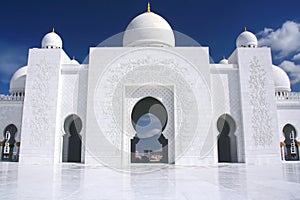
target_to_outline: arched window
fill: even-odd
[[[223,114],[218,118],[217,123],[217,128],[219,132],[218,139],[218,161],[221,162],[237,162],[237,148],[236,137],[234,134],[236,130],[236,125],[233,119],[230,115],[226,114]]]
[[[14,124],[10,124],[5,128],[3,133],[4,137],[4,141],[2,142],[3,146],[2,150],[1,159],[3,161],[18,161],[18,156],[19,152],[17,147],[15,138],[17,134],[17,128]]]
[[[284,151],[281,151],[283,155],[282,156],[283,159],[287,161],[298,161],[299,159],[299,150],[298,141],[296,140],[297,134],[296,130],[294,126],[290,124],[286,124],[283,129],[283,134],[285,138],[284,142],[283,143],[284,145],[282,146],[283,150]]]
[[[81,137],[80,133],[82,129],[82,120],[77,115],[73,114],[67,117],[64,122],[64,129],[65,133],[63,137],[63,149],[62,153],[63,153],[62,157],[62,161],[65,162],[81,162],[82,141],[82,137]]]

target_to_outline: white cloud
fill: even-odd
[[[300,81],[300,65],[295,64],[294,62],[288,61],[283,61],[279,66],[285,70],[287,72],[288,72],[291,77],[291,83],[294,84],[299,83]]]
[[[294,55],[292,59],[292,60],[296,60],[294,61],[299,60],[300,60],[300,53],[299,53],[295,55]],[[300,41],[299,40],[299,42],[300,42]]]
[[[282,27],[275,30],[270,28],[266,28],[262,31],[257,34],[258,38],[259,38],[258,42],[259,46],[266,46],[271,47],[272,50],[279,53],[275,56],[280,59],[292,54],[292,53],[299,52],[300,46],[300,24],[293,21],[286,21],[282,26]]]
[[[259,32],[257,35],[261,37],[265,37],[269,35],[271,33],[275,31],[271,28],[264,28],[264,30]]]

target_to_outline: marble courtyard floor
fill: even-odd
[[[149,165],[145,166],[137,165],[132,166],[130,172],[116,171],[112,169],[98,166],[87,166],[79,164],[63,164],[54,166],[40,165],[23,165],[16,163],[0,162],[0,199],[100,199],[137,199],[146,200],[183,199],[183,200],[196,199],[300,199],[300,163],[290,163],[271,165],[262,165],[228,164],[190,167],[168,165],[170,166]],[[141,168],[147,168],[147,172],[141,173]]]

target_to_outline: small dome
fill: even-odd
[[[291,90],[290,85],[290,80],[288,76],[284,70],[277,66],[274,65],[272,66],[274,78],[275,91],[286,91],[290,92]]]
[[[245,31],[239,35],[236,41],[236,46],[239,47],[243,47],[256,48],[258,45],[257,37],[252,33],[248,31],[245,28]]]
[[[228,61],[225,57],[221,60],[220,60],[219,64],[228,64]]]
[[[150,4],[148,4],[148,12],[139,15],[132,20],[127,27],[123,37],[123,46],[152,46],[175,47],[175,39],[173,31],[171,27],[165,19],[158,15],[150,11]]]
[[[62,40],[59,35],[54,32],[54,28],[52,31],[52,32],[49,33],[44,36],[42,40],[42,48],[46,48],[57,49],[57,48],[61,49],[62,47]]]
[[[14,93],[25,92],[26,77],[27,73],[27,66],[24,66],[16,71],[12,77],[10,81],[10,90],[9,90],[12,95]]]

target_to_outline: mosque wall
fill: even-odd
[[[21,101],[3,101],[5,102],[0,102],[0,116],[1,120],[0,121],[0,141],[2,141],[4,136],[3,137],[3,132],[6,127],[10,124],[15,124],[19,131],[21,130],[22,113],[23,109],[23,102]]]
[[[232,157],[232,162],[245,162],[244,138],[243,133],[243,125],[241,111],[240,93],[239,78],[239,74],[238,70],[237,65],[231,64],[218,64],[214,65],[211,65],[212,92],[213,96],[214,116],[213,124],[214,130],[214,136],[216,141],[214,146],[215,158],[215,162],[218,163],[218,150],[217,139],[220,133],[217,129],[217,122],[220,116],[227,114],[231,116],[234,121],[234,134],[229,136],[232,137],[231,145]]]
[[[246,163],[270,163],[279,161],[279,152],[277,147],[278,135],[276,134],[277,130],[277,117],[275,100],[274,95],[274,84],[270,49],[266,48],[237,48],[236,51],[237,60],[239,68],[239,73],[241,97],[241,105],[244,137],[245,141],[245,153]]]
[[[64,138],[69,137],[67,129],[70,127],[65,127],[65,124],[68,117],[72,115],[76,115],[81,119],[83,127],[79,131],[82,141],[81,162],[84,162],[85,155],[85,151],[83,147],[85,146],[85,142],[86,108],[87,84],[87,65],[78,65],[70,64],[68,65],[63,65],[62,68],[61,85],[59,94],[61,97],[61,102],[59,106],[60,114],[60,123],[59,121],[60,129],[60,145],[61,143],[60,161],[64,160],[62,157],[64,154],[66,158],[68,153],[67,151],[67,147],[64,142]],[[62,152],[64,149],[66,152]]]
[[[285,139],[283,132],[283,129],[285,125],[289,124],[293,126],[295,128],[297,137],[295,138],[299,143],[300,141],[300,135],[299,137],[300,131],[300,123],[299,119],[300,113],[300,106],[299,102],[289,100],[291,101],[281,102],[277,102],[278,111],[277,109],[278,125],[277,132],[279,136],[279,140],[277,145],[279,149],[279,143],[284,141]]]
[[[21,128],[22,115],[23,107],[23,103],[22,101],[10,100],[8,100],[0,101],[0,156],[0,160],[10,159],[8,160],[13,161],[18,161],[18,154],[20,146],[20,139],[22,131]],[[9,154],[11,155],[9,157],[8,154],[9,153],[3,154],[5,153],[3,148],[10,143]],[[6,132],[9,128],[10,127],[14,127],[16,128],[16,132],[11,132],[11,130],[9,135],[6,134]],[[14,146],[12,149],[12,142],[11,137],[15,138],[14,139]]]
[[[5,134],[4,132],[6,127],[11,124],[15,125],[19,134],[18,138],[16,138],[17,142],[20,142],[21,126],[22,117],[23,107],[23,102],[21,101],[4,101],[0,102],[0,141],[3,141],[5,136]]]
[[[123,148],[122,147],[123,123],[124,109],[127,108],[122,107],[124,100],[124,89],[126,85],[134,85],[142,87],[148,85],[169,86],[174,87],[175,119],[175,164],[213,163],[213,156],[212,152],[206,150],[213,146],[211,133],[212,103],[210,93],[210,83],[209,68],[207,48],[194,49],[192,54],[188,49],[184,52],[184,48],[144,48],[126,48],[95,48],[91,49],[89,71],[89,83],[87,107],[87,147],[93,154],[93,158],[86,156],[87,163],[98,161],[111,165],[121,165]]]
[[[24,106],[22,124],[22,135],[21,140],[22,146],[20,154],[20,161],[24,163],[49,163],[51,164],[59,162],[60,142],[60,137],[59,133],[60,128],[59,119],[60,110],[57,108],[61,100],[59,96],[59,92],[61,80],[61,62],[68,59],[67,55],[60,49],[29,49],[28,67],[26,83],[26,93],[24,102]]]

